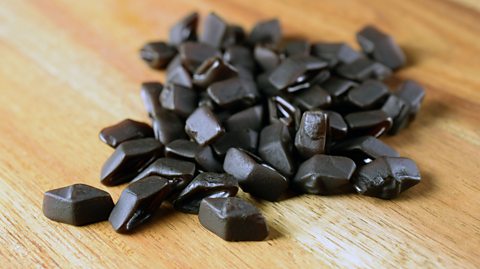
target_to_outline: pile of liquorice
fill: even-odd
[[[77,184],[45,192],[43,211],[49,219],[75,225],[83,225],[108,219],[114,229],[122,233],[130,232],[150,218],[162,204],[170,204],[179,211],[196,214],[204,227],[228,241],[252,241],[265,239],[268,235],[268,227],[261,213],[254,205],[236,196],[239,189],[258,199],[278,202],[291,193],[326,195],[356,193],[386,199],[394,198],[402,192],[420,182],[420,173],[414,161],[399,156],[398,152],[377,138],[384,134],[395,135],[415,118],[424,97],[424,89],[415,81],[405,81],[394,92],[382,81],[406,63],[404,54],[393,38],[372,26],[365,26],[356,36],[362,51],[358,52],[345,43],[312,43],[299,39],[283,40],[280,22],[274,19],[257,23],[248,35],[239,25],[230,24],[212,12],[205,19],[202,33],[197,36],[198,13],[191,13],[171,28],[169,42],[158,41],[147,43],[140,51],[141,58],[153,69],[166,69],[166,83],[147,82],[142,85],[141,94],[152,125],[128,119],[101,130],[100,139],[115,150],[105,163],[101,172],[101,182],[108,186],[129,183],[115,205],[108,193],[84,184]]]

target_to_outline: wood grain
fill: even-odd
[[[480,146],[480,7],[478,1],[459,0],[391,1],[309,1],[305,0],[223,1],[118,1],[2,0],[0,4],[0,206],[0,259],[2,268],[147,268],[315,268],[328,267],[369,268],[476,268],[480,267],[480,163],[478,157]],[[396,74],[397,79],[414,78],[427,87],[427,96],[422,110],[416,121],[400,135],[384,139],[403,154],[417,161],[423,175],[423,182],[392,202],[353,195],[329,197],[305,196],[276,203],[258,203],[268,219],[273,233],[270,240],[257,243],[226,243],[199,226],[196,216],[176,213],[164,207],[156,218],[137,233],[128,236],[116,234],[106,222],[79,228],[50,222],[40,213],[43,191],[80,181],[109,191],[116,200],[124,186],[106,189],[98,181],[100,166],[112,151],[98,141],[97,134],[101,128],[127,117],[147,121],[139,96],[139,83],[148,80],[163,80],[163,74],[149,70],[138,58],[138,49],[146,40],[165,39],[170,25],[189,10],[199,10],[203,15],[212,9],[230,21],[249,27],[257,20],[279,16],[287,35],[304,36],[311,40],[347,41],[354,45],[354,34],[363,24],[372,23],[394,35],[409,56],[409,66]]]

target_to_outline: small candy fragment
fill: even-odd
[[[175,47],[171,46],[164,42],[151,42],[146,44],[141,48],[140,53],[141,58],[152,68],[157,69],[165,69],[170,61],[173,59],[177,52]]]
[[[401,129],[408,125],[410,108],[404,100],[392,94],[388,98],[382,107],[381,110],[385,112],[392,120],[392,127],[389,129],[388,134],[394,135],[398,133]]]
[[[203,106],[196,109],[188,118],[186,122],[185,128],[185,132],[201,146],[211,143],[224,133],[224,129],[215,115],[209,108]]]
[[[411,80],[407,80],[402,83],[394,94],[405,101],[410,107],[409,113],[412,120],[420,109],[423,100],[425,95],[425,91],[423,87],[415,81]]]
[[[192,160],[194,159],[197,152],[200,148],[195,142],[184,139],[178,139],[173,141],[166,145],[165,146],[165,157],[188,160]]]
[[[192,42],[185,42],[180,45],[179,50],[180,57],[183,64],[189,71],[193,73],[204,61],[212,57],[216,56],[220,57],[221,55],[218,49],[209,45],[204,43]]]
[[[43,214],[48,218],[55,221],[77,226],[81,226],[97,222],[103,221],[108,219],[108,217],[114,206],[111,196],[106,192],[88,185],[82,184],[74,184],[69,186],[45,192],[42,206]]]
[[[113,153],[104,164],[101,170],[101,175],[100,177],[101,181],[104,185],[111,186],[122,184],[130,180],[158,157],[161,156],[163,149],[163,145],[158,141],[152,138],[146,138],[142,139],[138,139],[124,142],[117,147]]]
[[[276,169],[283,175],[288,177],[294,174],[295,170],[295,164],[293,158],[293,150],[292,139],[287,126],[279,122],[267,126],[261,131],[258,150],[260,157]]]
[[[199,16],[197,12],[192,12],[183,18],[176,24],[171,28],[169,35],[169,40],[171,44],[178,45],[187,41],[194,41],[198,38],[196,33],[198,22]]]
[[[347,95],[347,99],[350,104],[352,104],[358,108],[363,110],[375,108],[377,104],[382,103],[387,97],[389,92],[388,88],[385,84],[380,81],[376,80],[366,80],[357,87],[349,91]]]
[[[227,79],[232,77],[237,76],[237,71],[235,68],[218,57],[214,57],[209,59],[208,59],[201,64],[198,68],[193,75],[193,83],[197,86],[204,88],[208,87],[211,84],[215,82]]]
[[[245,129],[231,132],[227,132],[212,144],[212,147],[215,152],[217,156],[224,157],[229,148],[235,147],[236,148],[241,148],[252,153],[255,153],[257,149],[258,139],[258,134],[255,130]]]
[[[294,102],[300,109],[305,110],[311,110],[319,108],[324,108],[328,107],[331,103],[331,98],[330,94],[323,89],[318,85],[314,85],[306,89],[299,91],[294,94]]]
[[[172,191],[172,187],[168,180],[161,177],[154,176],[144,178],[136,182],[130,184],[122,193],[117,203],[113,209],[109,217],[109,221],[115,231],[119,233],[125,233],[132,232],[135,228],[149,220]]]
[[[104,128],[100,131],[99,136],[100,140],[111,147],[116,148],[120,144],[126,141],[150,137],[154,137],[153,129],[148,124],[133,120],[129,119],[124,120],[111,126]]]
[[[415,163],[411,160],[407,158],[397,157],[381,157],[364,166],[362,166],[353,178],[355,188],[359,194],[376,197],[383,199],[391,199],[397,197],[400,193],[413,186],[419,183],[421,179],[420,173]]]
[[[159,114],[162,109],[159,99],[163,86],[161,83],[157,82],[143,82],[141,88],[141,98],[143,102],[147,112],[150,118],[151,118],[155,115]]]
[[[385,132],[391,127],[392,121],[384,111],[380,110],[372,110],[368,111],[356,112],[346,115],[344,118],[347,123],[349,127],[349,135],[354,136],[369,135],[377,137],[381,136]]]
[[[355,161],[359,165],[363,165],[383,156],[394,157],[400,157],[399,153],[394,149],[389,146],[380,140],[372,136],[363,136],[347,140],[336,145],[331,149],[332,153],[336,155],[346,156]]]
[[[185,187],[174,202],[174,207],[178,210],[188,213],[198,214],[200,203],[203,199],[208,198],[233,197],[238,193],[238,183],[234,177],[225,173],[202,172],[192,180],[189,185]]]
[[[167,84],[164,88],[160,96],[160,100],[162,107],[168,110],[172,111],[176,114],[184,118],[188,117],[191,113],[195,110],[197,102],[197,93],[193,89],[173,84]]]
[[[204,227],[226,241],[262,241],[267,237],[269,232],[265,219],[261,213],[256,207],[240,198],[234,197],[228,197],[226,198],[206,198],[201,202],[199,212],[199,221]]]
[[[205,20],[203,27],[203,31],[200,37],[200,42],[204,43],[216,48],[220,48],[221,46],[227,31],[228,25],[225,21],[216,14],[212,12],[213,13],[209,13]]]
[[[356,36],[358,42],[366,54],[371,56],[375,60],[394,70],[404,66],[406,62],[406,58],[402,50],[396,43],[392,37],[382,32],[374,26],[368,25],[359,31]]]
[[[330,67],[334,67],[340,64],[348,64],[356,60],[361,57],[361,54],[351,48],[348,44],[344,43],[316,43],[312,45],[312,55],[316,56],[327,61],[328,61]]]
[[[162,109],[163,110],[152,118],[152,125],[154,132],[155,138],[165,145],[176,139],[187,138],[184,129],[184,124],[182,120],[173,112]]]
[[[195,164],[192,162],[179,160],[171,158],[160,158],[153,162],[134,178],[133,177],[132,183],[140,180],[143,178],[151,176],[159,176],[167,179],[173,182],[176,188],[183,189],[192,179],[195,173]]]
[[[249,193],[254,196],[260,198],[270,201],[278,201],[288,188],[288,180],[273,168],[261,162],[261,159],[253,155],[236,148],[230,148],[227,153],[223,165],[224,170],[235,177],[243,191]]]
[[[207,92],[211,99],[219,106],[223,108],[234,108],[248,106],[253,105],[259,96],[256,86],[254,81],[238,77],[234,77],[232,78],[213,83],[208,87]]]
[[[298,153],[305,159],[309,158],[316,154],[321,154],[325,152],[325,148],[327,137],[327,133],[329,125],[328,122],[328,114],[320,111],[307,111],[303,113],[299,129],[296,134],[294,143]]]
[[[246,109],[236,113],[232,115],[226,120],[225,125],[228,131],[235,131],[249,129],[257,131],[260,131],[263,125],[264,121],[264,109],[262,105],[258,105]]]
[[[316,154],[301,164],[292,182],[294,187],[303,193],[326,195],[333,194],[337,194],[351,192],[353,189],[350,179],[355,171],[356,167],[355,163],[351,159],[344,157]]]
[[[219,172],[217,173],[223,172],[223,168],[222,163],[220,163],[214,155],[211,147],[207,145],[200,148],[195,155],[195,160],[198,165],[205,171],[214,172]]]
[[[387,67],[381,63],[375,62],[365,57],[361,57],[350,63],[342,65],[337,68],[337,72],[339,75],[348,79],[359,81],[363,81],[367,79],[374,79],[383,80],[391,75],[392,71]]]
[[[278,19],[270,19],[272,20],[261,21],[256,24],[253,28],[251,32],[249,37],[249,41],[253,44],[261,43],[262,44],[268,43],[269,44],[277,44],[280,40],[282,36],[282,31],[280,23]]]
[[[329,135],[332,140],[340,140],[346,137],[347,135],[348,129],[348,125],[340,114],[334,111],[323,111],[328,114],[329,130]]]

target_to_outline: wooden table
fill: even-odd
[[[480,3],[474,0],[344,1],[246,1],[242,0],[226,1],[128,1],[106,0],[99,1],[3,0],[0,4],[0,206],[0,268],[66,268],[70,267],[131,268],[288,268],[357,267],[480,268],[480,59]],[[364,24],[371,23],[394,35],[406,52],[410,65],[396,74],[397,79],[418,79],[427,89],[427,96],[420,114],[412,126],[397,136],[384,139],[403,154],[417,161],[423,176],[421,183],[394,200],[388,201],[354,195],[326,197],[305,196],[276,203],[258,203],[270,223],[271,240],[254,243],[227,243],[201,227],[196,216],[177,213],[167,208],[137,233],[128,236],[115,233],[107,222],[79,228],[49,221],[41,213],[42,196],[46,190],[81,182],[108,190],[116,201],[124,186],[105,188],[98,181],[100,166],[112,151],[96,138],[101,128],[128,117],[148,121],[139,96],[139,86],[142,81],[164,79],[163,74],[150,70],[139,60],[138,49],[147,40],[166,39],[169,26],[193,8],[204,15],[212,9],[228,20],[250,28],[256,20],[279,16],[287,35],[303,36],[313,41],[347,41],[356,47],[353,34]]]

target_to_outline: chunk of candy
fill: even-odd
[[[355,161],[358,165],[362,165],[371,162],[371,161],[383,156],[394,157],[398,157],[400,156],[398,152],[380,140],[372,136],[363,136],[344,141],[334,146],[330,151],[334,154],[348,157]]]
[[[356,112],[346,115],[344,118],[347,123],[349,127],[349,135],[354,136],[370,135],[373,136],[378,137],[387,131],[392,126],[392,121],[384,111],[380,110],[372,110],[368,111]]]
[[[74,184],[69,186],[45,192],[42,206],[43,214],[48,218],[55,221],[77,226],[81,226],[97,222],[103,221],[108,219],[108,217],[114,206],[111,196],[106,192],[88,185],[82,184]]]
[[[209,108],[203,106],[196,109],[188,118],[186,122],[185,129],[186,133],[200,145],[204,145],[209,144],[213,142],[224,133],[224,129],[215,115]]]
[[[162,90],[163,89],[163,85],[161,83],[157,82],[144,82],[146,83],[142,83],[141,90],[141,98],[143,102],[149,116],[151,118],[155,115],[159,114],[160,113],[162,109],[159,98]]]
[[[195,42],[185,42],[180,45],[179,49],[179,53],[181,60],[183,64],[189,71],[193,73],[204,61],[208,59],[216,56],[220,57],[221,55],[218,49],[214,47],[207,44]]]
[[[198,22],[199,17],[197,12],[192,12],[183,18],[171,28],[169,35],[169,40],[171,44],[178,45],[187,41],[195,41],[197,38],[197,33],[196,33]]]
[[[349,103],[355,106],[360,109],[370,109],[375,108],[378,104],[383,102],[388,96],[389,92],[388,88],[385,84],[380,81],[374,80],[366,80],[357,87],[349,91],[347,95],[347,99]]]
[[[132,182],[138,181],[146,177],[153,176],[159,176],[167,179],[174,183],[176,189],[183,189],[191,181],[194,176],[196,165],[192,162],[179,160],[171,158],[160,158],[153,162],[134,178],[133,178]]]
[[[298,153],[305,159],[309,158],[316,154],[321,154],[325,152],[325,147],[327,139],[327,133],[329,125],[328,122],[328,114],[320,111],[307,111],[303,113],[299,129],[296,134],[294,143]]]
[[[184,139],[178,139],[173,141],[166,145],[165,146],[165,156],[168,157],[172,158],[188,160],[192,160],[194,159],[197,152],[200,148],[195,142]]]
[[[99,136],[100,140],[111,147],[115,148],[122,143],[126,141],[150,137],[154,137],[153,129],[148,124],[129,119],[124,120],[111,126],[105,128],[100,131]]]
[[[160,96],[160,100],[162,107],[168,110],[172,111],[176,114],[184,118],[188,117],[196,108],[197,100],[197,93],[192,89],[177,85],[173,84],[167,84],[164,88]]]
[[[165,69],[169,63],[174,57],[177,53],[176,48],[164,42],[151,42],[146,44],[141,48],[140,53],[141,58],[152,68],[157,69]]]
[[[277,44],[280,40],[282,35],[282,31],[280,23],[278,19],[270,19],[272,20],[261,21],[256,24],[253,28],[251,32],[249,37],[249,41],[253,44],[262,43],[262,44],[267,43]]]
[[[281,123],[275,123],[265,127],[261,132],[260,137],[258,151],[261,158],[276,169],[283,175],[288,177],[294,174],[295,170],[295,163],[293,159],[293,150],[292,139],[287,126]]]
[[[199,212],[199,221],[204,227],[226,241],[262,241],[267,237],[269,232],[265,219],[261,213],[256,207],[240,198],[234,197],[229,197],[227,198],[206,198],[201,202]]]
[[[206,18],[203,26],[203,31],[200,37],[200,41],[213,47],[220,48],[225,37],[227,32],[228,24],[224,20],[214,13],[210,13]]]

